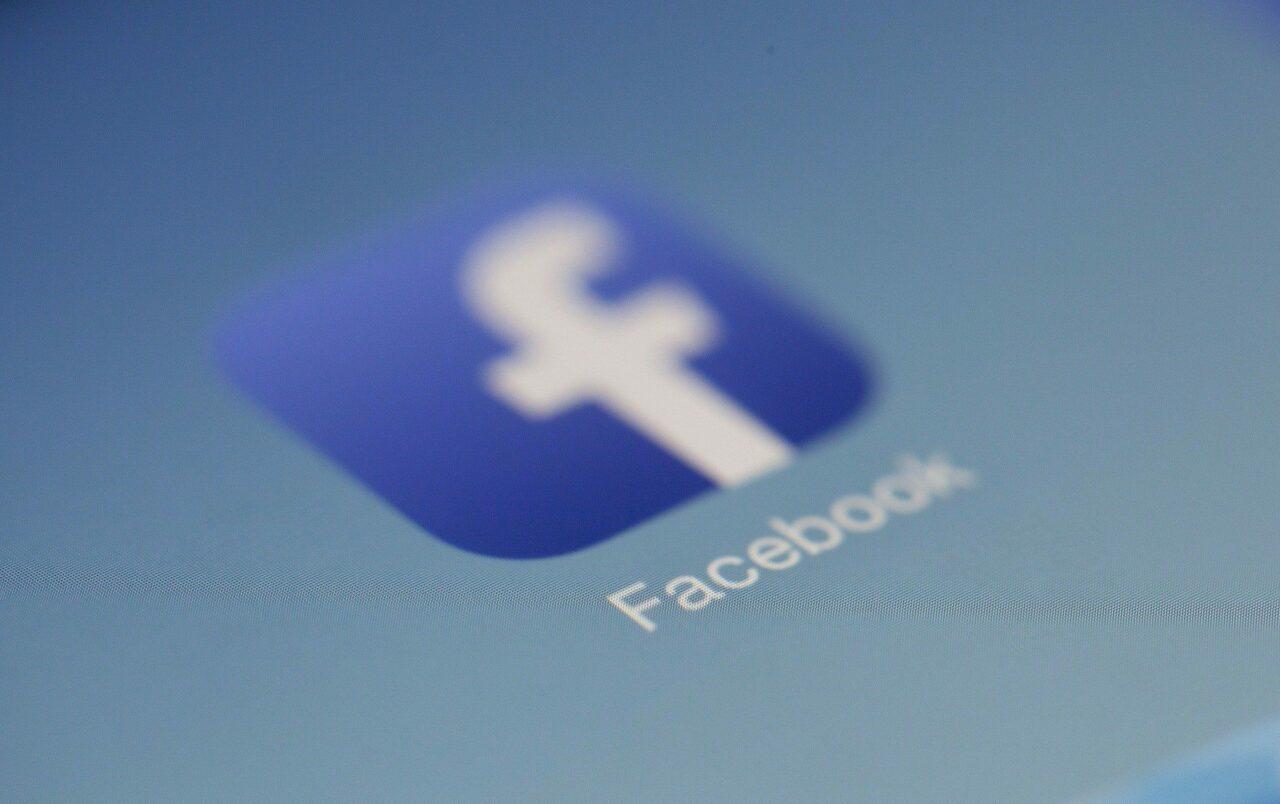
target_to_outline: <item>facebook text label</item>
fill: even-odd
[[[703,571],[675,576],[661,587],[661,595],[648,592],[648,584],[638,580],[607,596],[608,602],[642,629],[651,633],[658,629],[652,611],[673,602],[677,611],[696,612],[760,581],[768,574],[789,570],[808,557],[815,557],[841,546],[849,535],[867,534],[881,529],[892,515],[916,514],[938,499],[949,497],[956,490],[973,488],[977,482],[976,472],[953,465],[945,455],[935,455],[924,461],[908,454],[898,460],[898,470],[875,481],[868,493],[856,493],[840,497],[829,505],[825,516],[808,515],[789,520],[774,518],[767,523],[774,534],[760,537],[748,543],[741,554],[728,554],[710,560]]]

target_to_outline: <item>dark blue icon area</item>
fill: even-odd
[[[871,376],[857,353],[675,223],[641,206],[589,186],[543,186],[484,199],[422,221],[366,249],[247,299],[223,324],[217,342],[219,361],[234,383],[434,536],[463,549],[500,558],[533,558],[563,554],[600,542],[708,489],[736,485],[785,465],[800,447],[854,415],[868,400]]]

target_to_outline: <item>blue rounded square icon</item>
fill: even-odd
[[[234,383],[431,534],[467,551],[506,558],[548,557],[588,547],[709,489],[738,485],[787,464],[796,449],[855,414],[868,401],[871,374],[856,352],[675,222],[609,189],[589,183],[565,182],[513,189],[433,214],[388,238],[246,300],[225,320],[216,342],[219,361]]]

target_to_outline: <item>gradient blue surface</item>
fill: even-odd
[[[745,8],[582,5],[267,4],[228,3],[0,6],[0,472],[0,792],[11,799],[641,799],[1064,801],[1107,789],[1274,714],[1280,701],[1280,426],[1280,271],[1280,44],[1274,22],[1206,3],[766,4]],[[589,550],[538,562],[504,561],[468,554],[433,538],[225,386],[206,356],[217,316],[246,289],[336,253],[419,205],[445,203],[477,182],[568,160],[630,174],[818,318],[877,359],[875,411],[753,487],[702,497]],[[761,535],[768,517],[803,515],[881,475],[900,452],[939,449],[981,474],[982,486],[649,636],[616,612],[603,596],[637,579],[657,584]]]
[[[1097,804],[1195,804],[1199,802],[1215,802],[1219,804],[1275,804],[1280,801],[1280,723],[1272,722],[1248,729],[1168,766],[1152,776],[1104,798],[1098,799]]]
[[[372,247],[253,298],[223,324],[217,347],[227,373],[252,396],[342,464],[418,524],[456,546],[481,554],[512,558],[551,557],[595,544],[714,486],[709,480],[599,406],[585,402],[546,419],[530,419],[485,390],[483,368],[515,347],[486,328],[462,297],[461,267],[468,248],[493,227],[546,203],[576,202],[607,216],[620,228],[625,250],[591,289],[602,299],[623,299],[663,281],[686,288],[716,317],[717,343],[689,361],[690,367],[792,445],[804,445],[854,414],[870,396],[870,375],[851,350],[681,226],[591,182],[561,180],[496,191],[437,212]]]

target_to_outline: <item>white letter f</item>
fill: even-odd
[[[607,218],[583,206],[553,202],[500,225],[480,238],[464,258],[463,292],[479,319],[514,346],[516,353],[487,365],[484,378],[488,391],[530,418],[546,418],[592,400],[720,486],[736,485],[787,463],[792,448],[760,421],[684,365],[680,360],[708,349],[719,335],[715,315],[691,292],[676,284],[656,283],[618,305],[603,304],[588,293],[586,280],[607,270],[621,250],[617,230]]]

